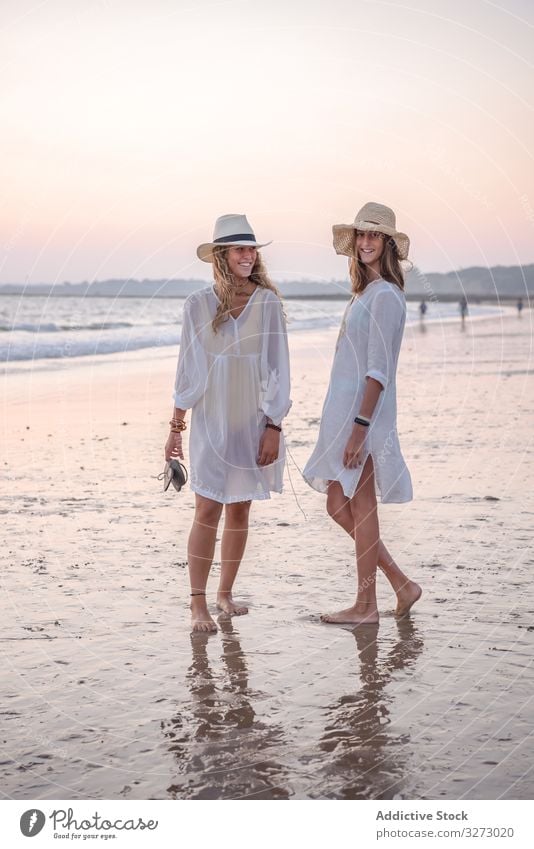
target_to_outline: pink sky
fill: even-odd
[[[375,199],[396,209],[398,226],[412,237],[412,261],[424,271],[445,271],[470,265],[514,265],[534,262],[533,74],[532,51],[534,8],[527,0],[509,0],[504,8],[488,0],[412,0],[408,3],[355,0],[185,2],[178,0],[106,0],[87,2],[5,0],[0,11],[1,143],[0,282],[52,282],[120,278],[206,277],[209,270],[195,258],[196,244],[210,239],[217,214],[245,211],[261,240],[275,240],[264,254],[273,275],[279,279],[343,277],[347,264],[331,248],[331,224],[351,220],[364,202]]]

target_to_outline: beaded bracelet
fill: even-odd
[[[370,420],[365,417],[358,415],[354,418],[354,423],[359,424],[365,427],[369,427],[370,423]]]
[[[169,424],[174,431],[174,432],[179,431],[184,431],[187,429],[187,425],[184,420],[172,418],[169,422]]]
[[[281,431],[282,433],[282,428],[272,423],[269,422],[268,421],[264,427],[272,429],[280,433]]]

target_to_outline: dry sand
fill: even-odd
[[[159,481],[177,352],[168,349],[40,367],[23,366],[3,379],[3,528],[2,793],[10,798],[532,798],[534,791],[532,724],[534,601],[532,597],[533,453],[532,329],[529,311],[522,317],[474,322],[462,333],[457,323],[407,328],[398,376],[400,441],[414,482],[414,502],[379,507],[382,536],[401,567],[425,588],[411,618],[398,623],[391,613],[394,597],[380,576],[380,628],[351,629],[320,624],[318,614],[350,602],[354,584],[352,543],[324,514],[324,498],[305,485],[291,460],[285,494],[253,506],[249,543],[236,594],[250,606],[249,616],[221,620],[218,635],[191,638],[188,631],[186,541],[193,514],[193,493],[162,492]],[[302,468],[316,435],[336,333],[292,333],[293,407],[286,428],[291,455]]]

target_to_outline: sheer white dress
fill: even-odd
[[[258,286],[237,318],[229,317],[214,333],[211,325],[219,302],[212,286],[190,295],[184,303],[182,334],[175,384],[174,405],[180,409],[192,408],[189,445],[190,485],[193,491],[221,503],[227,503],[270,498],[270,491],[282,492],[285,449],[283,434],[280,439],[280,452],[277,461],[267,466],[259,466],[257,462],[260,438],[264,431],[267,416],[279,426],[290,409],[290,378],[287,336],[281,301],[273,291]]]
[[[331,373],[330,382],[323,408],[318,441],[303,473],[305,479],[316,491],[327,492],[328,481],[339,481],[346,496],[350,498],[354,495],[367,455],[373,456],[376,489],[382,502],[407,502],[413,498],[411,477],[401,452],[397,429],[396,372],[406,316],[406,302],[404,294],[397,286],[382,279],[377,279],[366,286],[365,290],[348,305],[341,328]],[[363,463],[354,470],[343,466],[343,454],[364,394],[367,377],[375,378],[383,387],[365,437]]]

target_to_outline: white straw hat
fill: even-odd
[[[245,215],[237,214],[227,214],[217,218],[214,229],[213,241],[209,243],[203,243],[197,249],[197,255],[202,261],[209,262],[213,262],[213,248],[219,246],[247,246],[260,248],[272,243],[271,242],[261,243],[257,241],[253,231]]]
[[[333,243],[336,253],[351,257],[355,257],[355,241],[354,236],[355,230],[368,231],[378,231],[391,237],[396,243],[399,259],[407,260],[410,242],[408,235],[396,230],[396,217],[392,209],[384,205],[373,202],[368,202],[357,213],[353,224],[341,224],[333,226]]]

